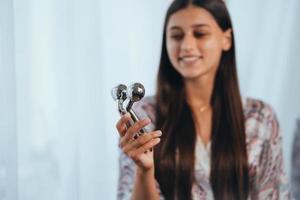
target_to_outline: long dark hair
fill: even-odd
[[[173,67],[168,56],[166,46],[166,27],[171,15],[178,11],[191,5],[197,6],[205,9],[209,11],[223,31],[233,27],[226,6],[222,0],[175,0],[170,6],[167,12],[165,20],[164,27],[161,56],[157,82],[156,103],[156,128],[161,129],[163,133],[160,144],[154,149],[155,163],[155,176],[166,199],[188,200],[192,199],[191,189],[195,180],[194,176],[196,132],[191,109],[185,99],[183,78]],[[232,45],[230,50],[222,53],[219,67],[215,77],[214,87],[211,99],[211,104],[213,113],[212,122],[211,149],[211,164],[210,181],[215,199],[230,200],[234,199],[239,200],[247,199],[249,191],[248,163],[245,136],[245,131],[243,109],[238,83],[235,56],[234,38],[232,32]]]

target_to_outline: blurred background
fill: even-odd
[[[0,200],[83,200],[116,199],[116,190],[118,175],[118,135],[115,129],[115,123],[118,118],[116,104],[110,96],[110,89],[119,83],[129,84],[135,82],[142,82],[146,88],[146,95],[154,94],[156,76],[161,45],[162,29],[165,12],[171,0],[131,0],[121,1],[87,0],[83,1],[73,0],[0,0]],[[280,122],[283,138],[285,168],[290,178],[292,173],[292,149],[297,126],[296,119],[300,117],[300,41],[299,37],[300,33],[300,1],[296,0],[242,0],[228,0],[227,4],[234,24],[240,85],[243,95],[261,99],[271,104],[276,111]]]

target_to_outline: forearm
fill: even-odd
[[[138,167],[136,171],[135,182],[131,200],[142,200],[140,199],[147,200],[159,200],[159,196],[158,191],[156,187],[155,180],[154,172],[154,168],[153,168],[146,172],[141,171]]]

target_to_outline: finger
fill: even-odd
[[[151,120],[148,118],[141,120],[133,124],[127,131],[124,137],[125,137],[127,141],[132,140],[132,139],[136,133],[149,124],[150,124]]]
[[[125,134],[127,130],[127,125],[126,125],[130,120],[131,118],[129,113],[127,113],[123,115],[119,120],[116,125],[116,127],[121,137],[123,137]]]
[[[147,150],[152,148],[160,142],[160,138],[157,138],[153,139],[148,142],[139,148],[133,151],[128,152],[127,155],[133,160],[137,162],[141,154],[142,154],[147,151]]]
[[[129,143],[133,142],[134,139],[138,139],[134,137],[139,130],[145,126],[150,123],[150,119],[148,118],[145,119],[141,120],[132,125],[126,132],[124,136],[121,138],[120,142],[119,147],[123,148],[127,143]]]
[[[137,149],[153,139],[160,137],[162,135],[161,131],[157,130],[159,131],[156,131],[143,135],[139,137],[135,140],[133,142],[129,143],[122,148],[124,152],[128,152],[133,150],[136,149]]]

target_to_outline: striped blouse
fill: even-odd
[[[243,99],[243,105],[245,120],[246,136],[246,140],[248,156],[249,170],[251,189],[249,199],[280,200],[290,199],[289,184],[283,165],[282,140],[277,119],[273,109],[267,104],[261,101],[248,98]],[[195,168],[195,182],[192,188],[192,196],[194,200],[207,200],[213,199],[212,189],[209,181],[210,167],[210,142],[206,147],[198,137],[195,152],[196,157]],[[135,163],[120,150],[119,165],[119,176],[117,196],[118,200],[129,200],[133,191],[135,171]],[[147,116],[151,119],[152,123],[146,127],[152,131],[155,127],[155,102],[153,97],[147,97],[135,104],[134,109],[137,114],[141,119]],[[161,200],[164,198],[160,191],[158,182],[157,187]]]

